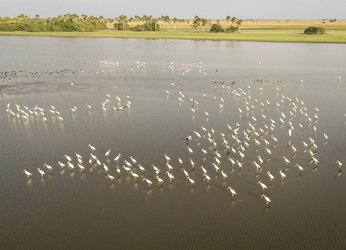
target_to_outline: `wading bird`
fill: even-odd
[[[31,177],[32,174],[26,170],[24,168],[23,173],[25,173],[28,178]]]
[[[262,198],[263,196],[266,202],[266,206],[267,205],[271,202],[270,198],[266,196],[263,194],[261,196]]]
[[[228,191],[229,189],[232,195],[233,198],[235,194],[236,195],[235,189],[234,191],[231,187],[230,185],[227,189]]]

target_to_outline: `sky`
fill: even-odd
[[[0,0],[0,17],[8,16],[12,18],[17,16],[23,13],[32,19],[38,14],[42,18],[55,17],[69,13],[71,14],[100,16],[113,19],[121,15],[125,15],[129,18],[136,15],[141,16],[145,15],[157,18],[163,15],[168,15],[171,19],[175,17],[179,19],[193,19],[197,14],[200,18],[211,19],[224,19],[228,16],[234,16],[240,19],[279,19],[283,20],[302,19],[307,20],[316,19],[346,19],[346,0],[198,0],[125,0],[21,0]]]

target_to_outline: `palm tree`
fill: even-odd
[[[196,15],[194,18],[194,20],[192,25],[196,30],[197,33],[198,28],[200,25],[201,19],[199,18],[200,17]]]
[[[71,18],[74,23],[78,21],[77,20],[79,19],[79,16],[76,14],[72,14]]]
[[[231,17],[229,16],[228,17],[227,15],[226,20],[228,24],[231,20]]]
[[[120,21],[121,21],[123,26],[123,30],[125,30],[125,25],[127,22],[127,16],[126,15],[122,15],[120,16],[119,17]]]
[[[164,18],[165,22],[168,23],[168,30],[169,32],[169,27],[170,21],[171,21],[169,16],[167,14]]]
[[[178,21],[178,20],[175,16],[172,20],[174,24],[174,31],[176,31],[176,24]]]
[[[163,23],[165,19],[165,17],[163,15],[159,18],[157,19],[161,20],[162,24],[162,30],[164,30],[163,27]]]
[[[233,25],[236,23],[237,19],[236,17],[232,17],[231,22],[232,20]]]
[[[240,18],[237,22],[238,28],[239,33],[240,31],[240,27],[242,24],[243,20],[241,19]]]
[[[208,22],[208,20],[203,18],[201,20],[202,29],[204,29],[202,30],[203,32],[205,27]]]

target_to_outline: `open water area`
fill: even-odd
[[[339,44],[269,43],[220,41],[155,40],[98,38],[69,38],[0,36],[0,136],[1,140],[0,163],[0,249],[346,249],[346,198],[345,147],[346,135],[346,46]],[[30,172],[31,176],[27,177],[23,170]],[[275,178],[270,180],[268,170]],[[42,178],[38,168],[45,173]],[[231,188],[236,193],[232,198]]]

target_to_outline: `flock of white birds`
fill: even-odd
[[[103,172],[108,181],[112,183],[123,175],[133,178],[133,181],[146,184],[150,190],[154,185],[161,187],[168,183],[173,183],[177,175],[185,180],[193,189],[197,182],[202,182],[209,186],[213,181],[215,176],[220,176],[227,187],[225,191],[229,191],[232,201],[237,195],[237,186],[229,184],[230,175],[236,170],[240,171],[244,168],[252,168],[259,177],[262,170],[261,180],[255,181],[267,207],[271,200],[266,194],[267,186],[277,180],[284,182],[288,169],[296,168],[297,173],[301,174],[308,166],[311,171],[316,171],[319,163],[317,151],[318,147],[315,138],[318,132],[317,123],[319,116],[319,111],[317,107],[310,113],[303,100],[281,95],[278,87],[276,87],[277,96],[281,96],[280,101],[271,104],[269,100],[258,100],[251,97],[252,86],[248,85],[246,89],[242,89],[232,84],[215,83],[212,87],[230,94],[225,97],[208,96],[202,93],[198,96],[186,97],[173,82],[168,90],[164,92],[167,100],[177,100],[179,105],[191,110],[191,115],[193,119],[200,115],[208,122],[210,114],[206,111],[200,111],[199,102],[207,100],[213,102],[214,112],[221,113],[226,108],[238,114],[238,120],[223,125],[225,129],[220,133],[211,128],[200,126],[186,136],[186,155],[172,160],[168,153],[161,156],[165,158],[165,164],[154,164],[146,166],[132,156],[128,156],[123,152],[114,152],[110,149],[103,155],[99,154],[96,145],[88,145],[90,152],[87,156],[81,156],[76,152],[73,156],[63,155],[61,161],[48,164],[44,162],[40,168],[30,166],[30,169],[23,169],[23,173],[30,179],[36,174],[42,178],[53,173],[57,169],[61,172],[69,171],[73,173],[78,171],[84,174],[89,170],[98,169]],[[37,106],[31,109],[25,106],[13,105],[9,103],[6,110],[9,118],[29,122],[33,119],[39,119],[46,123],[48,114],[63,123],[63,118],[59,111],[52,105],[46,110]],[[130,96],[126,97],[125,105],[117,95],[116,98],[116,106],[112,105],[111,95],[107,94],[105,99],[98,108],[85,104],[89,112],[99,110],[103,112],[113,108],[115,112],[119,112],[123,109],[131,107]],[[275,149],[278,143],[278,134],[287,146],[286,155],[274,156],[282,160],[282,165],[275,172],[268,169],[266,165],[275,153]],[[291,139],[294,134],[305,130],[311,135],[303,140],[292,143]],[[250,165],[246,160],[250,148],[254,148],[257,155]],[[226,97],[241,103],[241,107],[234,108],[225,101]],[[185,74],[191,70],[190,66],[185,66],[177,69]],[[265,113],[269,106],[275,110],[275,116],[269,117],[270,113]],[[305,156],[299,159],[300,163],[305,161],[306,165],[300,164],[295,159],[297,152]],[[341,175],[342,163],[338,160],[334,163],[340,168],[337,175]],[[327,144],[328,136],[324,133],[319,133],[323,135],[324,141],[323,145]],[[71,110],[72,115],[78,111],[79,107],[73,106]],[[199,64],[195,67],[202,73],[206,74]],[[173,63],[165,67],[174,70]],[[263,92],[263,88],[259,87],[255,91]],[[70,87],[76,87],[75,83],[71,81]],[[190,174],[200,172],[198,180],[195,174]],[[140,63],[142,68],[146,64]]]

